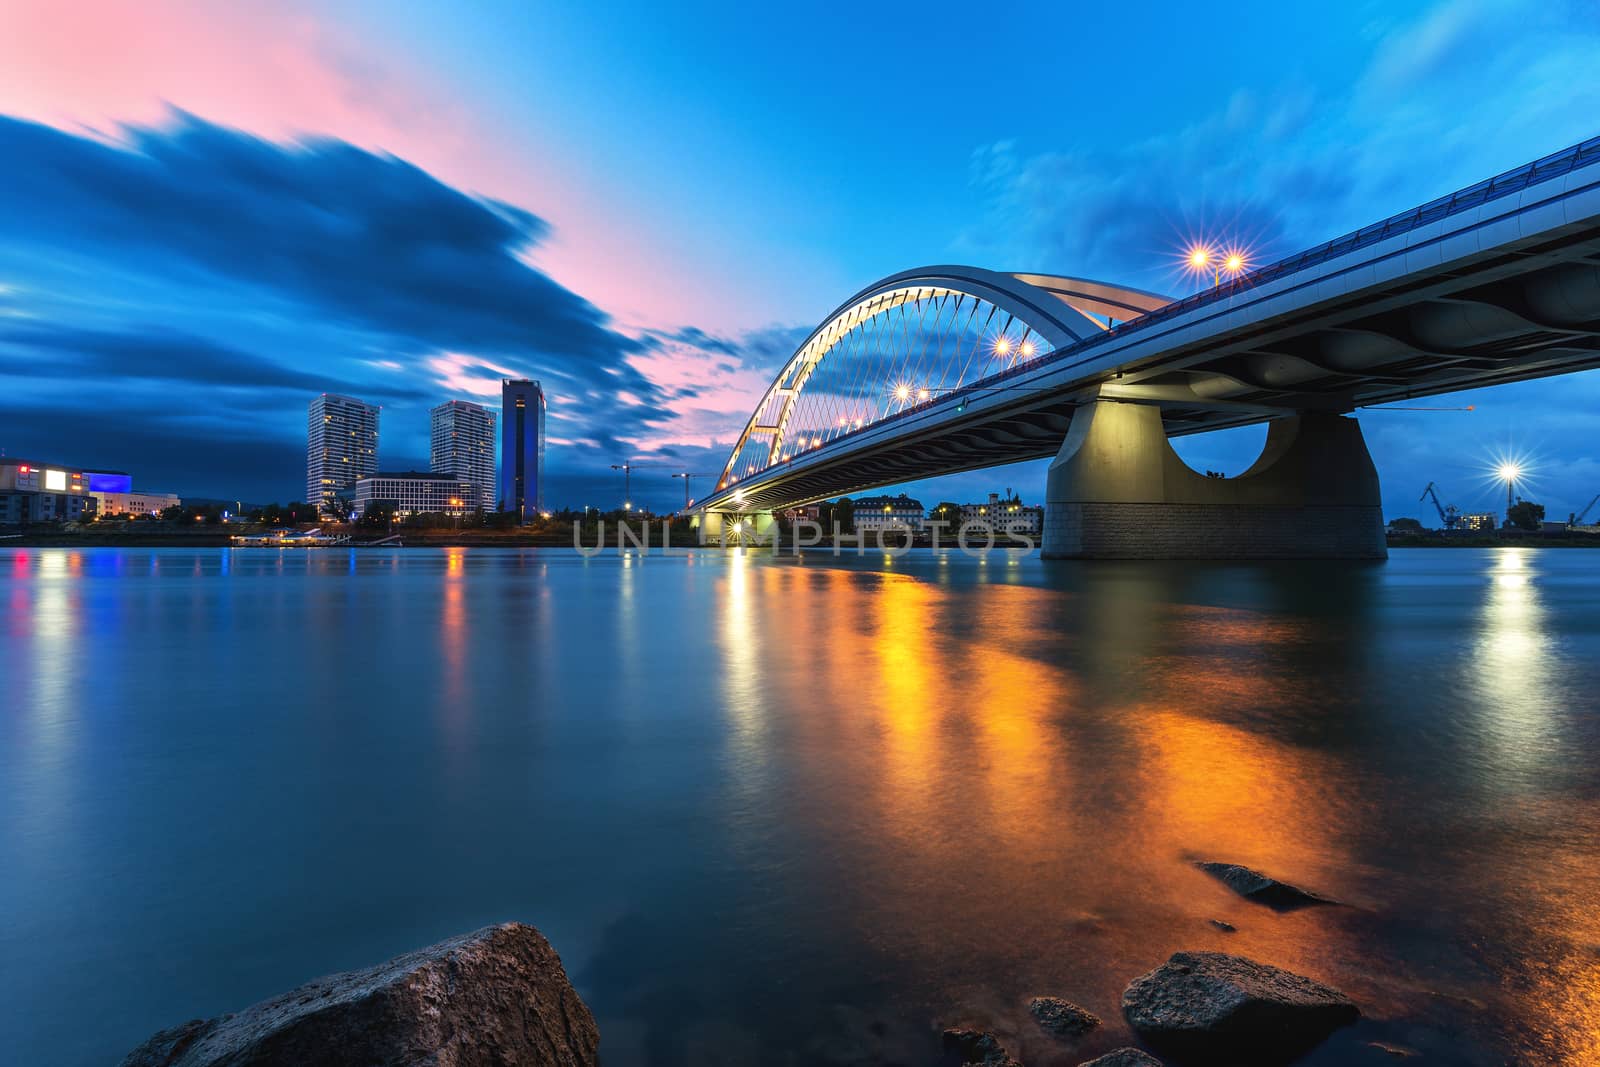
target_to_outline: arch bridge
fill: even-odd
[[[1365,407],[1600,366],[1600,138],[1596,138],[1180,300],[1088,279],[957,266],[927,267],[887,277],[847,299],[808,336],[775,377],[729,454],[715,491],[696,507],[702,516],[760,515],[846,493],[1016,461],[1054,456],[1046,483],[1046,556],[1380,557],[1385,554],[1377,477],[1352,411]],[[1203,477],[1177,459],[1168,437],[1269,421],[1267,448],[1251,470],[1232,480]]]

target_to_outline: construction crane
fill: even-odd
[[[1574,527],[1581,526],[1589,513],[1594,507],[1596,502],[1600,502],[1600,494],[1597,494],[1581,511],[1574,514],[1569,518],[1569,527]]]
[[[1436,483],[1430,481],[1419,498],[1419,501],[1431,498],[1445,529],[1454,530],[1461,521],[1461,516],[1458,508],[1454,505],[1441,505],[1436,489]]]
[[[687,512],[692,501],[690,495],[690,483],[692,478],[697,477],[715,477],[715,475],[701,472],[681,472],[670,475],[674,478],[682,478],[684,482],[685,502],[683,511]]]

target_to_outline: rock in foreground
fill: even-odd
[[[1099,1018],[1084,1008],[1058,997],[1041,996],[1032,998],[1028,1006],[1029,1011],[1043,1029],[1059,1037],[1075,1037],[1087,1032],[1100,1024]]]
[[[1132,981],[1122,996],[1124,1016],[1141,1037],[1160,1052],[1203,1062],[1281,1062],[1309,1050],[1338,1028],[1359,1018],[1359,1009],[1343,994],[1312,979],[1236,956],[1211,952],[1178,952],[1158,968]]]
[[[1016,1067],[1016,1061],[1012,1059],[997,1037],[991,1033],[968,1028],[951,1028],[944,1031],[943,1038],[945,1047],[958,1053],[965,1063],[982,1067]]]
[[[327,976],[233,1014],[189,1022],[155,1035],[123,1060],[123,1067],[337,1067],[352,1064],[416,1067],[588,1067],[597,1064],[598,1032],[590,1012],[570,985],[557,953],[536,929],[519,923],[507,923],[449,939],[365,970]]]
[[[1163,1067],[1160,1061],[1139,1049],[1131,1047],[1123,1047],[1080,1065],[1080,1067]]]
[[[1272,878],[1242,865],[1203,861],[1195,863],[1199,869],[1215,877],[1241,896],[1279,911],[1289,911],[1316,905],[1336,905],[1337,902]]]

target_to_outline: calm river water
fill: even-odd
[[[547,933],[597,1017],[606,1064],[936,1064],[938,1023],[993,1026],[1027,1065],[1073,1064],[1129,1040],[1116,1006],[1124,984],[1181,948],[1230,950],[1332,982],[1367,1012],[1305,1063],[1393,1063],[1372,1041],[1422,1051],[1425,1064],[1600,1063],[1600,551],[1400,550],[1385,566],[1198,566],[1048,563],[1004,554],[786,559],[718,554],[638,559],[538,550],[0,550],[0,806],[0,1061],[21,1064],[110,1064],[150,1033],[498,920],[524,919]],[[1354,905],[1279,914],[1241,900],[1191,865],[1196,858],[1241,862]],[[1072,1047],[1044,1040],[1022,1008],[1031,994],[1064,995],[1105,1017],[1103,1031]]]

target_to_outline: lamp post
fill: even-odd
[[[1498,470],[1498,474],[1506,483],[1507,499],[1505,525],[1509,526],[1512,524],[1511,511],[1516,502],[1514,488],[1522,473],[1518,463],[1502,463]]]

